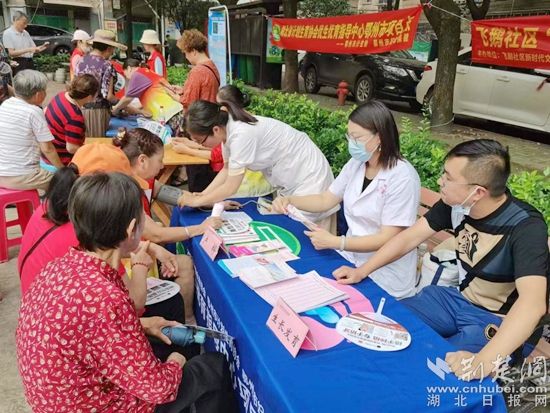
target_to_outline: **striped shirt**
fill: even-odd
[[[54,138],[53,142],[60,159],[64,165],[69,165],[73,155],[68,152],[66,147],[68,143],[80,146],[84,144],[85,136],[85,129],[84,118],[81,109],[67,99],[66,92],[61,92],[52,99],[46,110],[46,118],[49,129]],[[51,164],[45,157],[41,157],[46,164]]]
[[[54,139],[48,128],[42,109],[38,106],[30,104],[19,98],[13,97],[5,101],[0,107],[0,176],[17,176],[26,175],[37,171],[39,167],[40,153],[39,142],[48,142]]]

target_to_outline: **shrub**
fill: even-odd
[[[39,54],[33,57],[36,70],[45,73],[51,72],[55,72],[59,68],[64,67],[64,63],[68,63],[70,58],[68,54],[51,55],[47,54]]]
[[[248,93],[251,98],[250,111],[255,114],[274,118],[284,122],[301,131],[306,132],[324,154],[329,162],[335,175],[339,173],[349,158],[345,136],[349,114],[353,108],[347,111],[332,111],[321,107],[305,95],[291,94],[270,90],[259,93],[248,87],[240,80],[236,80],[235,85]],[[440,176],[447,147],[442,143],[432,139],[428,120],[424,118],[416,128],[410,119],[403,117],[401,121],[400,141],[402,154],[416,169],[420,177],[422,186],[435,191],[440,190],[437,181]],[[516,173],[511,176],[508,184],[512,194],[537,208],[543,215],[547,224],[550,223],[550,167],[543,173],[533,171]],[[183,84],[189,71],[186,67],[168,68],[168,81],[173,84]]]

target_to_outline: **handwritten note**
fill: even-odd
[[[289,352],[295,358],[309,331],[308,327],[301,319],[285,302],[282,298],[279,298],[266,323],[267,327],[274,333],[277,338]]]

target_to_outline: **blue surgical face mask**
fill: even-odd
[[[364,163],[368,162],[371,157],[372,157],[373,153],[366,150],[365,147],[365,143],[357,142],[353,140],[348,140],[348,150],[352,158]]]
[[[464,205],[471,197],[476,191],[477,186],[464,200],[461,204],[451,206],[451,218],[454,229],[461,223],[465,216],[469,215],[472,207],[474,206],[475,202],[471,205]]]

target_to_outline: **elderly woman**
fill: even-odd
[[[14,79],[15,96],[8,99],[0,107],[0,187],[15,189],[47,189],[48,184],[52,177],[52,173],[41,169],[39,164],[41,153],[54,167],[62,167],[63,165],[52,142],[54,138],[49,130],[44,114],[40,107],[46,97],[47,79],[45,75],[37,71],[31,70],[25,70],[18,73]]]
[[[185,410],[193,404],[197,413],[233,412],[235,403],[224,357],[219,353],[203,354],[187,362],[181,354],[172,352],[164,363],[154,356],[145,334],[170,342],[159,329],[176,324],[159,317],[138,319],[127,290],[118,273],[121,258],[130,256],[134,271],[147,271],[153,262],[147,251],[147,244],[140,241],[144,222],[140,188],[132,178],[118,173],[106,174],[102,173],[80,178],[74,186],[69,199],[69,215],[79,242],[79,249],[72,249],[64,256],[51,262],[39,274],[23,298],[16,336],[18,364],[27,400],[33,410],[42,412],[71,411],[164,412]]]
[[[373,100],[355,109],[349,116],[347,137],[349,151],[351,158],[344,167],[340,174],[325,192],[306,196],[292,195],[275,199],[273,207],[276,212],[285,213],[289,203],[304,211],[319,212],[329,210],[344,201],[344,212],[349,228],[347,234],[338,237],[320,229],[306,232],[316,249],[334,249],[339,251],[342,256],[358,267],[365,263],[370,257],[390,239],[406,228],[415,223],[420,194],[420,180],[414,167],[403,158],[400,152],[399,135],[393,116],[390,111],[383,103]],[[401,258],[371,274],[372,279],[394,297],[403,298],[414,295],[416,270],[416,251],[412,251]],[[334,275],[338,278],[341,270],[337,270]]]
[[[196,29],[184,31],[181,38],[178,40],[177,45],[184,54],[186,58],[193,67],[190,72],[184,85],[181,100],[185,110],[194,102],[198,100],[205,100],[215,102],[218,89],[220,85],[220,75],[214,63],[207,55],[208,40],[201,32]]]
[[[45,114],[49,129],[55,139],[53,143],[61,160],[64,165],[68,165],[77,149],[85,143],[85,123],[82,111],[83,107],[94,100],[99,88],[97,80],[92,75],[86,74],[75,77],[70,84],[67,91],[63,91],[56,95],[50,102],[46,109]],[[43,157],[41,161],[41,167],[54,173],[56,169],[47,159]]]
[[[76,68],[75,75],[90,74],[96,78],[100,85],[100,89],[96,100],[87,105],[83,112],[84,114],[86,126],[86,136],[104,136],[108,128],[111,115],[111,105],[115,102],[114,89],[114,85],[116,77],[116,71],[109,59],[111,58],[117,48],[123,50],[127,50],[126,46],[117,42],[115,34],[111,31],[99,29],[95,31],[92,40],[92,51],[81,59]]]

